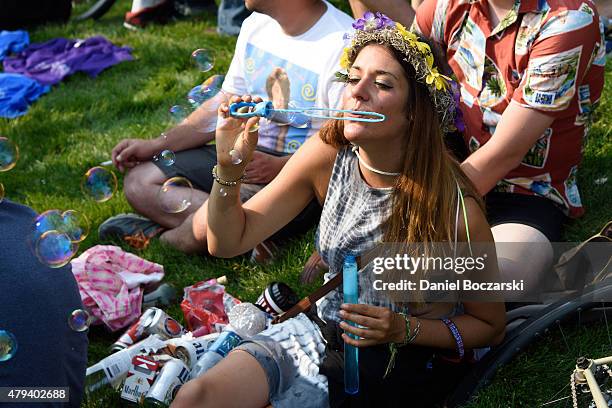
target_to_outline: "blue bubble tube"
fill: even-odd
[[[344,374],[345,392],[352,395],[358,393],[359,389],[359,377],[358,354],[358,348],[346,343],[344,345]],[[343,287],[344,303],[353,304],[358,303],[358,271],[356,259],[354,255],[346,255],[343,267]],[[357,336],[349,334],[350,338],[357,339]],[[346,322],[354,326],[356,325],[351,322]]]

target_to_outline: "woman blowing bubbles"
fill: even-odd
[[[251,130],[258,119],[241,120],[228,116],[228,106],[221,106],[220,113],[224,119],[217,128],[217,179],[208,204],[208,249],[214,256],[231,257],[245,252],[278,230],[302,210],[314,196],[325,205],[317,233],[317,249],[331,269],[326,279],[342,271],[343,258],[350,253],[362,254],[381,242],[492,241],[491,233],[479,204],[472,196],[473,187],[445,150],[441,133],[452,125],[455,103],[445,78],[438,74],[431,51],[427,45],[400,25],[382,16],[374,25],[358,21],[351,47],[344,51],[343,64],[348,71],[343,99],[343,109],[379,112],[387,117],[382,123],[347,121],[330,121],[317,137],[310,138],[295,154],[275,179],[248,202],[241,204],[238,195],[239,181],[256,145],[257,133]],[[355,340],[342,333],[343,342],[359,347],[363,397],[380,406],[409,401],[412,406],[431,406],[446,385],[439,383],[436,368],[425,367],[436,351],[446,350],[463,355],[464,350],[494,344],[502,339],[504,328],[504,305],[466,302],[460,305],[432,304],[416,310],[373,295],[367,281],[372,272],[366,267],[359,274],[361,279],[359,304],[342,304],[340,291],[332,291],[319,306],[318,314],[329,324],[343,320],[360,324],[360,329],[341,322],[338,329],[361,337]],[[294,318],[273,326],[238,347],[216,366],[202,376],[186,384],[177,395],[172,407],[261,407],[271,404],[275,407],[319,407],[328,405],[332,376],[323,375],[320,368],[326,357],[326,343],[319,327],[302,313]],[[399,347],[394,369],[382,380],[389,356],[389,344]],[[238,150],[244,159],[240,164],[232,164],[231,149]],[[443,381],[451,383],[459,378],[456,370]],[[465,202],[464,218],[457,216],[461,201]],[[366,395],[367,387],[376,387],[376,395]],[[382,364],[382,371],[369,370],[377,364]],[[205,209],[195,217],[206,216]],[[426,392],[430,386],[438,392]]]

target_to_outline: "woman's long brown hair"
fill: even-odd
[[[473,185],[460,168],[459,164],[445,146],[439,119],[426,86],[415,79],[414,69],[391,47],[386,46],[401,64],[410,85],[408,94],[406,112],[410,122],[401,146],[404,153],[403,167],[395,185],[392,201],[392,212],[384,226],[384,242],[393,243],[423,243],[450,242],[454,241],[455,213],[458,198],[457,183],[461,187],[463,194],[475,197],[482,207],[482,203]],[[344,136],[343,121],[330,121],[320,130],[320,137],[325,143],[338,147],[349,145],[348,140]]]

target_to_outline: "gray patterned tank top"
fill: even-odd
[[[349,146],[340,149],[335,160],[315,240],[316,248],[322,258],[329,266],[329,272],[325,274],[325,282],[342,272],[344,259],[347,254],[362,254],[372,249],[383,240],[382,224],[390,216],[392,208],[391,201],[393,188],[373,188],[364,181],[360,173],[358,159]],[[395,311],[409,312],[404,308],[398,307],[372,289],[375,275],[371,270],[372,264],[363,266],[359,273],[359,303],[388,307]],[[340,321],[337,314],[343,298],[341,285],[318,302],[319,315],[326,321],[333,320]],[[449,315],[456,314],[456,309],[444,314]]]

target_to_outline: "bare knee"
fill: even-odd
[[[150,202],[151,195],[156,194],[163,179],[163,174],[156,166],[151,163],[144,163],[129,170],[124,179],[124,194],[131,205],[136,208],[141,204]]]

